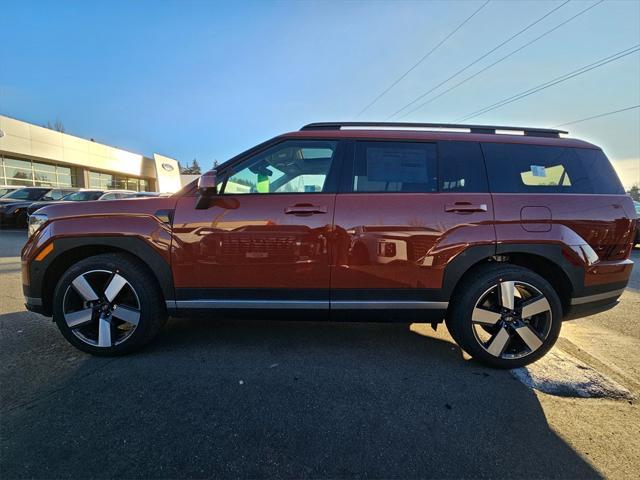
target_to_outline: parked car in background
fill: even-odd
[[[15,186],[0,186],[0,198],[14,191],[25,187]]]
[[[30,217],[29,238],[22,252],[23,289],[28,310],[52,316],[64,337],[78,349],[97,355],[120,355],[139,349],[156,335],[169,315],[179,316],[205,312],[214,317],[234,312],[259,318],[277,313],[278,318],[399,322],[445,323],[457,343],[475,359],[499,368],[516,368],[541,358],[556,342],[564,319],[582,317],[614,307],[627,284],[634,263],[629,259],[636,225],[634,207],[602,149],[590,143],[560,135],[567,132],[548,129],[467,125],[334,123],[305,125],[300,131],[284,134],[242,153],[172,196],[109,202],[65,202],[45,207]]]
[[[35,202],[30,205],[27,209],[28,216],[32,214],[36,211],[44,206],[49,205],[54,203],[70,201],[88,201],[97,200],[104,195],[105,191],[101,190],[81,190],[79,191],[70,193],[66,195],[59,200],[54,202],[48,201]]]
[[[0,226],[11,227],[23,227],[27,226],[28,218],[28,207],[34,203],[39,201],[50,202],[59,200],[70,193],[76,192],[79,189],[71,188],[31,187],[24,187],[13,191],[0,198]]]
[[[136,192],[135,194],[130,197],[133,198],[142,198],[157,197],[170,196],[170,194],[164,194],[157,192]]]
[[[84,189],[71,193],[63,197],[56,202],[47,201],[35,202],[28,207],[27,211],[28,215],[31,215],[39,209],[53,203],[104,200],[113,200],[133,197],[138,192],[125,190],[97,190]]]
[[[634,201],[634,205],[636,213],[637,220],[636,223],[636,231],[635,236],[634,245],[640,245],[640,202],[636,201]]]
[[[139,192],[128,190],[108,190],[97,200],[117,200],[122,199],[131,198]]]

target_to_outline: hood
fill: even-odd
[[[151,215],[155,215],[158,210],[174,209],[178,198],[176,197],[151,197],[149,198],[140,198],[102,201],[98,200],[93,201],[63,202],[48,203],[39,209],[37,213],[47,215],[50,220],[52,219],[83,216],[114,216],[126,214]]]

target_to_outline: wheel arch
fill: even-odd
[[[571,298],[575,292],[581,291],[583,287],[583,269],[569,261],[561,245],[553,244],[503,244],[496,246],[481,246],[471,247],[463,252],[450,262],[445,271],[443,286],[443,294],[449,299],[454,298],[458,286],[464,278],[478,269],[489,264],[504,263],[508,265],[515,265],[530,269],[547,280],[553,287],[560,297],[564,314],[569,311]]]
[[[68,238],[55,240],[53,253],[45,265],[40,265],[31,269],[30,277],[32,284],[40,285],[40,296],[42,300],[43,313],[49,317],[52,313],[52,305],[53,293],[60,275],[75,263],[86,258],[104,253],[122,253],[130,255],[141,263],[149,272],[154,279],[165,300],[170,300],[174,298],[174,292],[172,274],[169,263],[156,251],[141,239],[130,237],[84,237],[82,238]]]

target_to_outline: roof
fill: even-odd
[[[331,139],[388,140],[421,141],[464,141],[539,145],[599,149],[601,148],[588,142],[574,138],[560,137],[567,132],[557,130],[536,128],[471,125],[436,124],[401,124],[364,122],[360,123],[352,122],[308,124],[299,131],[286,133],[280,136],[286,138]],[[466,128],[469,132],[459,131]],[[493,133],[477,133],[490,131]],[[515,133],[508,133],[509,129]]]

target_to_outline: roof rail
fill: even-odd
[[[414,123],[392,122],[321,122],[307,124],[300,129],[301,131],[314,130],[327,130],[358,129],[369,128],[374,129],[378,127],[382,129],[439,129],[468,130],[468,133],[493,134],[514,132],[518,133],[522,132],[525,136],[550,137],[558,137],[562,134],[567,134],[568,132],[563,130],[539,128],[504,126],[476,125],[438,123]]]

